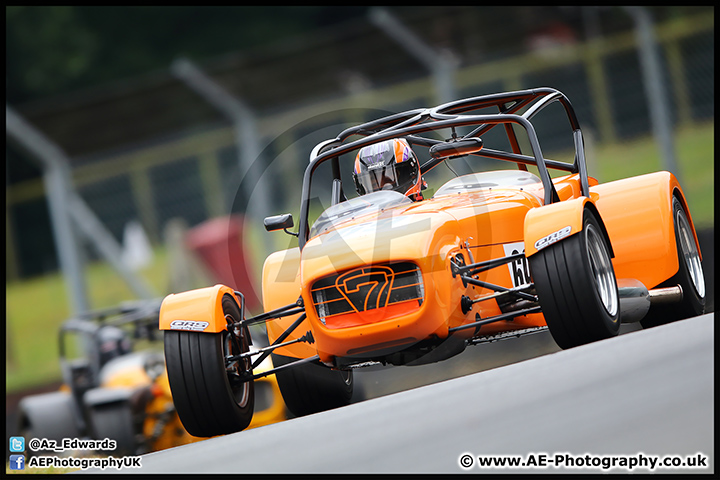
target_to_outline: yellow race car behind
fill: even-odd
[[[116,448],[91,453],[110,455],[135,455],[168,448],[204,439],[189,434],[180,422],[173,401],[162,351],[157,348],[156,333],[160,301],[141,302],[127,303],[116,308],[92,312],[67,320],[61,327],[59,336],[60,360],[64,381],[59,391],[23,397],[18,406],[18,434],[24,436],[28,442],[33,438],[44,439],[55,442],[58,447],[45,451],[52,454],[70,454],[60,448],[64,439],[110,439],[116,442]],[[255,383],[256,407],[249,428],[277,422],[287,419],[286,409],[274,375],[269,375]],[[271,359],[258,366],[259,372],[273,369]],[[27,450],[30,455],[40,453]]]

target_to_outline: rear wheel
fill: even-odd
[[[18,408],[18,431],[25,439],[40,438],[46,438],[60,442],[64,438],[78,438],[83,436],[83,432],[79,426],[79,411],[72,395],[64,391],[48,393],[24,397],[20,402]],[[53,450],[32,452],[28,447],[25,451],[26,457],[37,455],[55,454]]]
[[[640,322],[644,329],[703,314],[705,303],[705,286],[704,275],[698,249],[694,238],[693,231],[681,202],[677,197],[673,197],[673,213],[675,237],[679,266],[679,270],[673,277],[659,285],[660,288],[680,285],[683,291],[683,298],[681,303],[652,306],[645,318]]]
[[[552,335],[557,344],[564,349],[615,336],[619,331],[619,300],[616,280],[610,256],[610,250],[595,212],[585,208],[582,231],[541,250],[529,258],[532,276],[545,319]]]
[[[209,333],[165,331],[165,355],[169,382],[174,402],[178,415],[186,430],[193,436],[207,437],[235,432],[245,429],[249,425],[252,418],[254,406],[254,385],[252,380],[242,382],[238,377],[251,369],[251,359],[247,358],[226,362],[227,357],[249,352],[249,331],[245,328],[232,336],[229,332]],[[224,314],[231,317],[233,322],[241,321],[239,308],[232,297],[225,295],[221,301]]]
[[[281,370],[275,373],[284,401],[289,410],[296,416],[302,416],[348,405],[352,397],[354,384],[352,371],[333,370],[318,363],[306,363],[297,366]],[[272,354],[273,365],[276,367],[297,361],[295,358]]]
[[[118,454],[127,455],[135,455],[139,446],[136,437],[134,426],[134,420],[131,405],[127,402],[116,402],[108,405],[100,405],[92,407],[89,411],[89,417],[91,430],[95,439],[101,440],[107,438],[112,439],[116,441],[116,450]]]

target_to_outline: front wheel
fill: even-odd
[[[543,314],[551,334],[558,345],[565,349],[618,335],[620,323],[620,312],[617,285],[608,245],[599,222],[592,210],[585,209],[582,231],[541,250],[529,258],[531,272]]]
[[[331,369],[322,365],[318,362],[311,362],[278,371],[275,375],[284,400],[289,410],[296,416],[302,416],[348,405],[353,394],[354,383],[352,370],[343,371]],[[297,359],[276,354],[272,354],[273,365],[277,367],[297,361]]]
[[[226,362],[227,357],[249,352],[249,331],[245,328],[233,335],[226,331],[218,333],[205,333],[177,331],[166,331],[164,335],[166,365],[171,392],[178,415],[185,429],[193,436],[208,437],[236,432],[244,429],[251,423],[254,407],[254,384],[252,380],[242,382],[239,378],[243,373],[251,371],[251,359],[247,358]],[[239,308],[233,298],[226,294],[221,301],[224,314],[231,317],[233,322],[241,321]]]

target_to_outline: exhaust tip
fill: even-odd
[[[649,290],[639,281],[635,279],[617,279],[619,301],[620,303],[621,323],[632,323],[637,322],[644,318],[648,311],[651,305],[677,303],[682,301],[683,297],[683,291],[680,285],[670,287],[658,288]]]
[[[683,301],[683,291],[681,285],[675,285],[677,286],[663,288],[653,289],[649,291],[649,298],[652,305],[658,304],[677,303]]]

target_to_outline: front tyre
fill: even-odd
[[[226,357],[249,352],[249,331],[245,328],[237,331],[234,337],[228,332],[210,333],[166,331],[164,335],[165,354],[168,377],[174,403],[179,417],[186,430],[193,436],[208,437],[236,432],[245,429],[252,419],[254,407],[254,384],[252,380],[240,381],[238,376],[251,370],[251,360],[248,358],[227,362]],[[231,317],[233,322],[241,321],[239,308],[232,297],[225,295],[221,301],[224,314]]]
[[[548,327],[555,341],[561,348],[565,349],[616,336],[621,322],[617,284],[610,256],[610,250],[599,222],[594,212],[586,208],[584,212],[583,230],[536,253],[529,258],[531,271],[539,301]]]
[[[275,375],[284,400],[289,410],[297,417],[349,405],[353,394],[354,383],[352,370],[333,370],[322,365],[318,362],[311,362],[278,371]],[[272,354],[272,362],[275,367],[295,362],[297,359],[276,354]]]
[[[643,328],[648,328],[669,323],[674,321],[699,315],[704,313],[706,291],[703,271],[699,253],[694,237],[693,231],[684,208],[677,197],[673,197],[673,212],[675,239],[677,248],[679,270],[673,277],[659,285],[660,288],[680,285],[683,292],[683,298],[681,302],[676,304],[667,304],[652,306],[645,318],[640,321]]]

